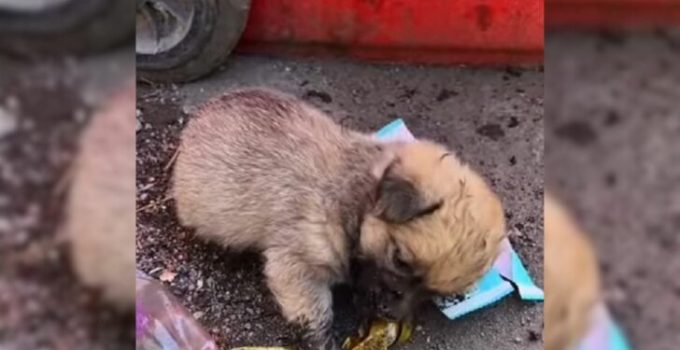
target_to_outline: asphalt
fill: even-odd
[[[541,69],[487,69],[428,67],[409,65],[378,65],[348,62],[339,60],[289,59],[248,56],[236,56],[218,72],[197,82],[182,85],[150,86],[141,83],[138,88],[138,196],[138,267],[156,277],[166,269],[179,274],[168,286],[199,319],[223,347],[250,345],[277,345],[290,340],[291,330],[277,315],[275,304],[262,284],[261,263],[253,256],[236,256],[217,247],[200,242],[177,224],[171,200],[165,200],[169,174],[164,168],[174,152],[182,126],[201,103],[235,87],[262,86],[279,89],[299,96],[327,111],[341,124],[365,132],[374,131],[395,118],[403,118],[416,137],[427,138],[446,144],[485,176],[503,199],[513,244],[538,284],[542,286],[543,254],[543,222],[542,218],[544,121],[543,114],[544,75]],[[413,342],[402,349],[542,349],[542,341],[534,336],[542,333],[542,304],[522,303],[514,296],[496,305],[456,321],[450,321],[431,306],[424,310]],[[353,329],[354,320],[345,294],[339,292],[337,298],[337,332],[340,337]]]
[[[594,34],[561,33],[547,36],[546,55],[546,156],[546,183],[554,189],[574,211],[583,226],[591,235],[597,249],[601,267],[606,298],[617,321],[625,331],[635,349],[669,350],[678,348],[680,341],[680,281],[677,277],[680,270],[680,256],[677,252],[680,226],[680,77],[680,31],[656,31],[651,32]]]

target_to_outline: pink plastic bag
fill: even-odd
[[[137,270],[136,283],[136,350],[217,350],[217,346],[207,333],[179,302],[175,297],[171,295],[161,283]]]

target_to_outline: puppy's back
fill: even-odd
[[[323,205],[322,189],[329,186],[342,166],[342,149],[347,148],[348,134],[322,113],[294,97],[266,90],[254,89],[234,92],[207,103],[189,123],[183,133],[174,176],[174,196],[180,221],[185,225],[196,228],[198,234],[210,237],[234,248],[262,247],[273,231],[291,223],[298,216]]]

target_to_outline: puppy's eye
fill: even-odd
[[[395,256],[394,260],[394,264],[397,269],[401,271],[404,271],[409,269],[410,267],[410,265],[400,257],[399,256]]]
[[[433,204],[423,209],[418,213],[417,217],[425,216],[433,213],[439,209],[443,206],[443,201],[439,201],[439,202]]]

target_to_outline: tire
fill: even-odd
[[[136,54],[138,79],[159,82],[184,82],[194,80],[211,72],[223,63],[235,47],[245,27],[250,7],[250,0],[138,0],[137,17],[137,47]]]
[[[52,6],[23,10],[13,8],[6,4],[0,5],[0,50],[21,56],[38,57],[45,55],[55,55],[72,54],[81,55],[103,51],[132,38],[135,28],[134,10],[135,4],[133,0],[63,0],[57,2]]]

